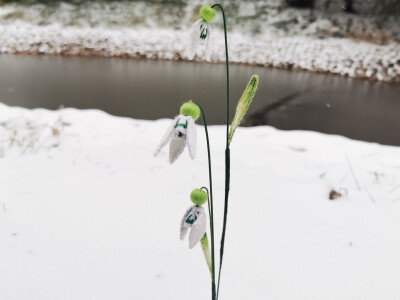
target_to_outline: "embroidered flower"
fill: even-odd
[[[189,248],[192,249],[202,238],[206,231],[206,217],[205,212],[203,208],[196,205],[192,205],[186,212],[181,222],[180,233],[180,238],[182,241],[185,237],[189,229],[191,229],[189,236]]]
[[[194,103],[190,101],[183,104],[180,109],[180,114],[173,121],[155,151],[154,156],[158,155],[162,148],[170,142],[169,151],[169,161],[172,165],[176,160],[184,150],[184,149],[187,144],[190,156],[193,160],[195,158],[196,150],[197,137],[195,121],[200,115],[200,108]]]
[[[201,19],[195,22],[192,26],[190,32],[190,36],[188,45],[187,50],[189,60],[193,58],[197,51],[200,44],[205,44],[205,49],[206,59],[210,62],[211,54],[210,38],[211,34],[211,27],[209,23],[215,18],[216,12],[211,6],[207,5],[202,7],[200,11],[200,15]]]
[[[206,233],[206,228],[207,222],[205,210],[200,206],[207,201],[208,197],[207,193],[200,189],[196,189],[192,191],[190,198],[195,205],[192,206],[187,210],[182,219],[180,229],[180,238],[182,241],[185,237],[190,228],[189,241],[189,248],[192,249],[202,238],[207,239],[207,237],[204,237]],[[203,247],[204,249],[204,243],[202,243]]]

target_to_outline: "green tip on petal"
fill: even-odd
[[[200,108],[196,104],[191,101],[190,101],[183,104],[180,109],[180,114],[186,116],[190,116],[195,120],[197,120],[199,118],[200,114]]]
[[[200,189],[197,189],[193,190],[190,196],[192,202],[197,205],[200,206],[204,204],[207,200],[208,198],[208,194],[204,191]]]
[[[214,20],[214,19],[216,15],[216,11],[209,5],[206,5],[202,7],[199,14],[202,19],[206,22],[208,23]]]

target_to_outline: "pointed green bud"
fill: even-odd
[[[191,116],[195,121],[199,118],[200,114],[200,108],[196,104],[191,101],[190,101],[183,104],[180,109],[180,114],[186,116]]]
[[[258,86],[259,79],[258,75],[253,75],[248,84],[243,94],[238,103],[236,110],[235,116],[231,125],[230,132],[229,131],[228,142],[230,146],[234,133],[236,129],[239,125],[243,117],[247,111],[252,101]]]
[[[210,253],[208,240],[207,236],[206,232],[201,240],[201,245],[206,261],[210,271],[212,274],[212,266],[211,257]]]
[[[196,205],[200,206],[204,204],[207,200],[208,198],[208,194],[204,191],[200,189],[197,189],[193,190],[190,196],[192,202]]]
[[[206,5],[202,7],[199,14],[202,19],[206,22],[208,23],[214,20],[214,19],[216,15],[216,11],[209,5]]]

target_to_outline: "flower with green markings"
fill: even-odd
[[[190,198],[194,205],[190,207],[185,213],[182,219],[180,227],[180,239],[183,240],[190,228],[189,241],[189,248],[192,249],[196,244],[200,242],[208,266],[211,272],[212,270],[212,265],[209,246],[208,239],[206,232],[206,226],[207,222],[206,218],[206,214],[202,206],[208,199],[208,193],[207,193],[201,189],[196,189],[191,192]]]
[[[189,237],[189,249],[193,248],[203,237],[206,231],[206,215],[202,205],[207,201],[208,197],[207,193],[201,189],[196,189],[192,191],[190,196],[191,200],[194,205],[189,208],[184,215],[181,222],[180,231],[180,238],[182,241],[185,237],[189,229],[191,230]]]
[[[189,241],[189,248],[191,249],[201,240],[204,235],[206,231],[207,220],[206,219],[206,214],[203,208],[197,205],[193,205],[187,210],[182,219],[180,229],[180,238],[182,241],[185,237],[190,228]]]
[[[154,152],[154,156],[156,156],[160,153],[161,149],[165,146],[170,142],[169,153],[169,161],[171,164],[174,163],[184,150],[184,149],[187,144],[188,148],[190,157],[194,160],[196,152],[197,137],[195,121],[200,115],[200,108],[193,102],[190,101],[183,104],[180,109],[180,114],[173,121],[159,144]]]
[[[250,105],[256,92],[258,85],[259,79],[258,75],[253,75],[249,82],[238,103],[236,110],[235,116],[232,122],[228,137],[229,146],[231,142],[236,129],[239,125]]]
[[[205,49],[206,59],[210,62],[211,54],[211,47],[210,43],[211,31],[211,27],[209,23],[215,18],[216,12],[211,6],[206,5],[201,8],[199,15],[201,19],[200,19],[193,24],[190,31],[190,35],[189,42],[187,48],[188,59],[193,59],[198,49],[200,44],[205,44]]]

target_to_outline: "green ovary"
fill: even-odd
[[[214,19],[216,15],[216,11],[209,5],[206,5],[202,7],[199,14],[202,19],[206,22],[208,23],[214,20]]]
[[[196,189],[192,191],[190,197],[192,202],[197,205],[200,206],[204,204],[207,200],[208,198],[208,194],[204,191],[200,189]]]
[[[200,109],[196,104],[191,101],[190,101],[183,104],[180,109],[180,114],[186,116],[190,116],[195,120],[197,120],[199,118],[200,114]]]

